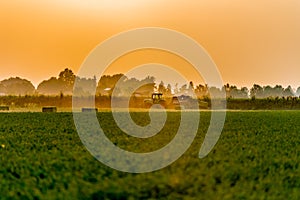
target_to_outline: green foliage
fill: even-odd
[[[100,163],[92,157],[82,144],[76,132],[71,113],[0,113],[0,199],[300,199],[300,156],[299,151],[300,135],[300,111],[251,111],[249,112],[228,112],[224,129],[219,141],[211,153],[203,159],[198,159],[198,153],[209,124],[210,112],[201,112],[201,120],[197,137],[186,153],[179,159],[168,167],[155,172],[143,174],[131,174],[116,171]],[[98,113],[99,121],[109,138],[116,144],[121,147],[132,151],[145,152],[160,148],[173,138],[178,126],[179,112],[168,112],[168,120],[162,132],[155,136],[144,140],[130,137],[120,131],[112,121],[112,116],[110,112]],[[140,125],[145,125],[150,122],[147,113],[131,113],[132,118]]]

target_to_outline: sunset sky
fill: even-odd
[[[183,33],[193,38],[206,49],[218,67],[224,82],[239,86],[246,86],[250,87],[255,83],[263,85],[272,85],[279,84],[285,86],[291,85],[295,88],[300,86],[300,0],[294,0],[199,0],[68,0],[0,0],[0,70],[0,80],[13,76],[17,76],[31,80],[34,85],[57,74],[68,66],[76,73],[87,55],[101,42],[114,35],[134,28],[151,27],[160,27],[172,29]],[[130,67],[149,62],[156,62],[171,65],[192,80],[197,79],[193,70],[181,66],[189,65],[162,52],[146,51],[133,53],[119,59],[108,69],[107,73],[125,73]],[[167,82],[170,77],[163,69],[160,75],[165,76]],[[143,77],[148,74],[139,74]]]

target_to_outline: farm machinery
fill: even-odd
[[[164,98],[162,93],[152,93],[151,98],[144,99],[143,104],[144,102],[144,108],[149,108],[154,105],[159,105],[167,109],[173,109],[178,110],[194,108],[194,105],[198,102],[194,102],[198,100],[191,98],[193,97],[183,95],[179,96],[180,97],[176,96]],[[208,109],[208,103],[203,101],[199,101],[198,103],[199,107],[200,108],[204,109]]]
[[[166,107],[166,100],[162,98],[163,94],[161,93],[152,93],[151,98],[147,99],[144,99],[144,106],[145,108],[149,108],[153,105],[160,105],[164,107]]]

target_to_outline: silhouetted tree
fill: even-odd
[[[48,80],[43,81],[38,85],[37,90],[39,94],[58,95],[61,93],[69,95],[71,95],[73,91],[73,88],[76,76],[75,75],[70,69],[66,68],[65,70],[59,73],[58,78],[54,77],[52,77]]]
[[[97,83],[96,81],[96,77],[95,76],[92,78],[82,78],[76,77],[76,88],[74,88],[75,94],[78,96],[87,96],[94,95],[96,91],[96,87]]]
[[[222,98],[224,93],[222,90],[214,86],[210,87],[209,88],[209,97],[212,98]]]
[[[158,92],[161,93],[165,94],[166,90],[165,85],[164,87],[164,83],[165,82],[161,81],[158,87]]]
[[[273,96],[276,97],[281,97],[283,93],[284,89],[281,85],[276,85],[273,89]]]
[[[141,94],[141,95],[149,97],[154,92],[155,84],[155,78],[152,76],[148,76],[144,79],[143,79],[137,83],[141,85],[143,85],[137,89],[136,92]]]
[[[227,98],[231,97],[231,93],[230,95],[231,89],[229,83],[228,83],[225,85],[224,86],[222,89],[225,91],[226,95]]]
[[[300,96],[300,88],[299,86],[296,92],[296,95],[299,96]]]
[[[231,85],[227,83],[227,84],[223,86],[222,90],[225,94],[226,92],[226,97],[229,98],[243,99],[248,98],[249,91],[247,87],[243,87],[240,89],[236,88],[238,87],[234,85]]]
[[[230,96],[233,98],[239,99],[243,99],[248,98],[248,94],[249,92],[247,87],[243,87],[240,89],[239,89],[235,86],[233,87],[231,87],[230,92]]]
[[[241,91],[242,98],[248,98],[249,96],[249,89],[247,87],[243,87],[242,86]]]
[[[103,75],[100,79],[97,86],[97,91],[96,93],[101,95],[104,94],[110,94],[111,96],[111,93],[114,89],[119,80],[123,82],[128,79],[124,74],[116,74],[114,75]]]
[[[6,95],[7,89],[5,85],[0,82],[0,95]]]
[[[190,80],[189,85],[187,89],[187,93],[185,93],[189,96],[194,96],[195,95],[194,90],[194,85],[192,81],[191,82]]]
[[[12,78],[6,79],[0,82],[1,93],[3,93],[7,95],[33,95],[35,92],[35,88],[31,82],[25,79],[22,79],[18,77],[14,77],[16,78]]]
[[[179,90],[180,95],[185,95],[187,92],[187,84],[185,84],[181,86]]]
[[[62,86],[62,91],[63,93],[72,94],[74,84],[76,76],[75,75],[72,71],[71,69],[66,68],[64,71],[60,72],[59,76],[58,77],[58,81],[61,82]]]
[[[176,83],[175,86],[174,90],[174,94],[176,94],[176,96],[179,92],[178,83]]]
[[[168,84],[165,92],[165,96],[172,96],[172,88],[171,84]]]
[[[269,86],[264,86],[263,89],[263,93],[262,98],[268,98],[270,97],[274,98],[283,96],[283,94],[284,88],[280,85],[276,85],[273,89],[272,87],[268,85]]]
[[[57,95],[63,92],[63,88],[61,80],[60,82],[56,77],[52,77],[48,80],[45,80],[40,83],[37,88],[37,92],[40,94],[49,95]]]
[[[250,96],[253,98],[263,98],[263,89],[260,85],[256,84],[254,84],[252,88],[250,90]]]
[[[112,76],[108,75],[105,75],[101,77],[98,83],[97,89],[97,93],[99,94],[106,95],[111,95],[113,91],[117,96],[130,96],[134,94],[132,93],[138,93],[143,96],[150,96],[152,92],[153,94],[155,83],[155,78],[151,76],[147,76],[144,80],[139,80],[135,78],[127,78],[125,75],[121,74],[117,74]]]
[[[293,89],[292,90],[291,86],[288,86],[285,90],[284,88],[283,95],[285,97],[290,97],[294,96]]]
[[[263,88],[264,92],[264,96],[263,94],[264,98],[268,97],[272,97],[276,95],[273,94],[275,94],[274,89],[270,86],[264,86]]]
[[[139,83],[139,80],[135,78],[131,78],[129,79],[125,79],[121,85],[120,85],[119,89],[121,92],[121,96],[130,96],[135,92],[137,91],[134,91],[134,87],[135,89]]]
[[[208,94],[208,89],[207,85],[203,85],[199,84],[200,85],[196,86],[195,90],[195,94],[196,94],[198,98],[202,98],[207,96]]]

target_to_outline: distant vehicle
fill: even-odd
[[[145,99],[144,102],[144,107],[146,108],[150,108],[152,105],[157,104],[162,105],[160,106],[166,107],[166,101],[162,98],[163,94],[161,93],[152,93],[151,99]]]
[[[183,110],[184,109],[196,109],[196,107],[202,109],[207,109],[210,107],[209,106],[208,102],[204,101],[198,101],[197,99],[193,99],[191,96],[183,95],[179,96],[175,96],[168,98],[164,99],[162,93],[152,93],[151,97],[152,98],[144,99],[144,108],[149,108],[153,105],[160,105],[167,109]],[[198,104],[199,106],[199,107],[197,106]]]
[[[177,110],[184,109],[184,107],[180,105],[180,102],[178,97],[177,96],[173,96],[170,100],[170,98],[166,99],[163,98],[163,94],[161,93],[152,93],[151,98],[147,99],[144,99],[144,106],[145,108],[149,108],[153,105],[160,105],[167,109],[175,109]]]

